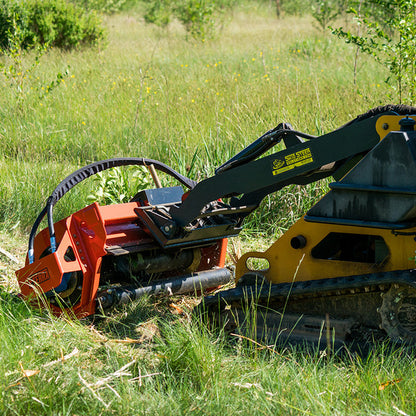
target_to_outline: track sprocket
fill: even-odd
[[[416,289],[408,286],[399,285],[395,284],[384,294],[382,304],[378,311],[382,321],[381,326],[392,340],[400,342],[404,342],[412,344],[416,344]]]

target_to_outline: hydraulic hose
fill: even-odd
[[[196,182],[182,175],[162,162],[156,160],[144,158],[113,158],[92,163],[76,171],[60,182],[49,197],[45,206],[33,224],[29,239],[28,252],[28,256],[29,264],[33,263],[34,259],[34,239],[38,228],[43,218],[47,216],[51,247],[52,252],[56,252],[56,243],[53,218],[53,207],[65,194],[75,186],[84,180],[102,171],[115,167],[132,165],[145,166],[153,165],[158,170],[163,172],[176,179],[186,187],[192,189],[196,184]]]

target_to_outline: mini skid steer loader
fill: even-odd
[[[161,162],[142,158],[111,159],[90,164],[64,179],[52,193],[32,228],[25,267],[16,272],[23,297],[41,296],[57,315],[66,309],[81,318],[135,299],[145,293],[186,293],[219,286],[231,280],[231,272],[224,265],[228,238],[240,233],[245,218],[258,207],[264,197],[291,184],[305,185],[330,176],[334,178],[328,193],[266,251],[245,253],[238,261],[235,272],[236,287],[204,298],[200,306],[210,316],[242,329],[254,324],[257,334],[268,339],[313,340],[320,336],[323,320],[339,342],[345,342],[356,334],[380,329],[392,339],[416,343],[416,273],[415,266],[416,234],[416,107],[387,105],[373,109],[332,132],[319,136],[312,136],[295,130],[284,122],[266,133],[217,169],[214,176],[197,183],[181,175]],[[105,206],[95,203],[54,224],[53,207],[69,190],[88,177],[106,169],[126,165],[150,165],[176,179],[183,186],[149,189],[138,192],[129,203]],[[244,299],[256,304],[257,312],[253,322],[248,323]],[[37,230],[45,215],[49,226],[37,234]],[[268,151],[279,143],[283,143],[283,151]]]

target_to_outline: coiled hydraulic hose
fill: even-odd
[[[34,240],[39,226],[46,214],[47,217],[51,248],[52,253],[56,251],[56,242],[53,218],[53,207],[68,191],[84,180],[98,173],[111,168],[130,165],[145,166],[153,165],[158,170],[163,172],[176,179],[186,187],[192,189],[196,184],[196,182],[182,175],[171,168],[167,165],[159,161],[145,158],[113,158],[92,163],[76,171],[61,181],[48,198],[46,205],[36,219],[32,227],[29,239],[28,250],[28,256],[29,264],[33,263],[34,259]]]

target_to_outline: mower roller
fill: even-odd
[[[267,132],[216,170],[215,175],[196,183],[156,160],[141,158],[112,159],[93,163],[77,171],[62,181],[52,193],[32,228],[25,267],[16,272],[23,296],[27,298],[40,297],[58,314],[65,310],[81,318],[135,299],[146,293],[189,293],[219,286],[231,281],[231,272],[224,265],[228,238],[239,234],[246,217],[259,206],[264,197],[291,184],[305,185],[332,176],[335,181],[329,184],[330,191],[264,252],[247,252],[238,260],[235,271],[235,287],[204,298],[198,309],[232,329],[239,331],[253,330],[256,337],[273,342],[277,339],[293,341],[321,339],[324,331],[340,343],[378,331],[397,341],[416,342],[416,272],[415,268],[416,230],[416,108],[400,105],[389,105],[373,109],[331,132],[320,136],[305,134],[284,123]],[[126,165],[152,166],[179,181],[179,186],[140,190],[129,203],[105,206],[94,203],[55,224],[53,218],[53,206],[71,189],[86,178],[109,168]],[[49,226],[37,234],[37,229],[45,215]],[[283,149],[273,153],[270,149],[281,143]]]

